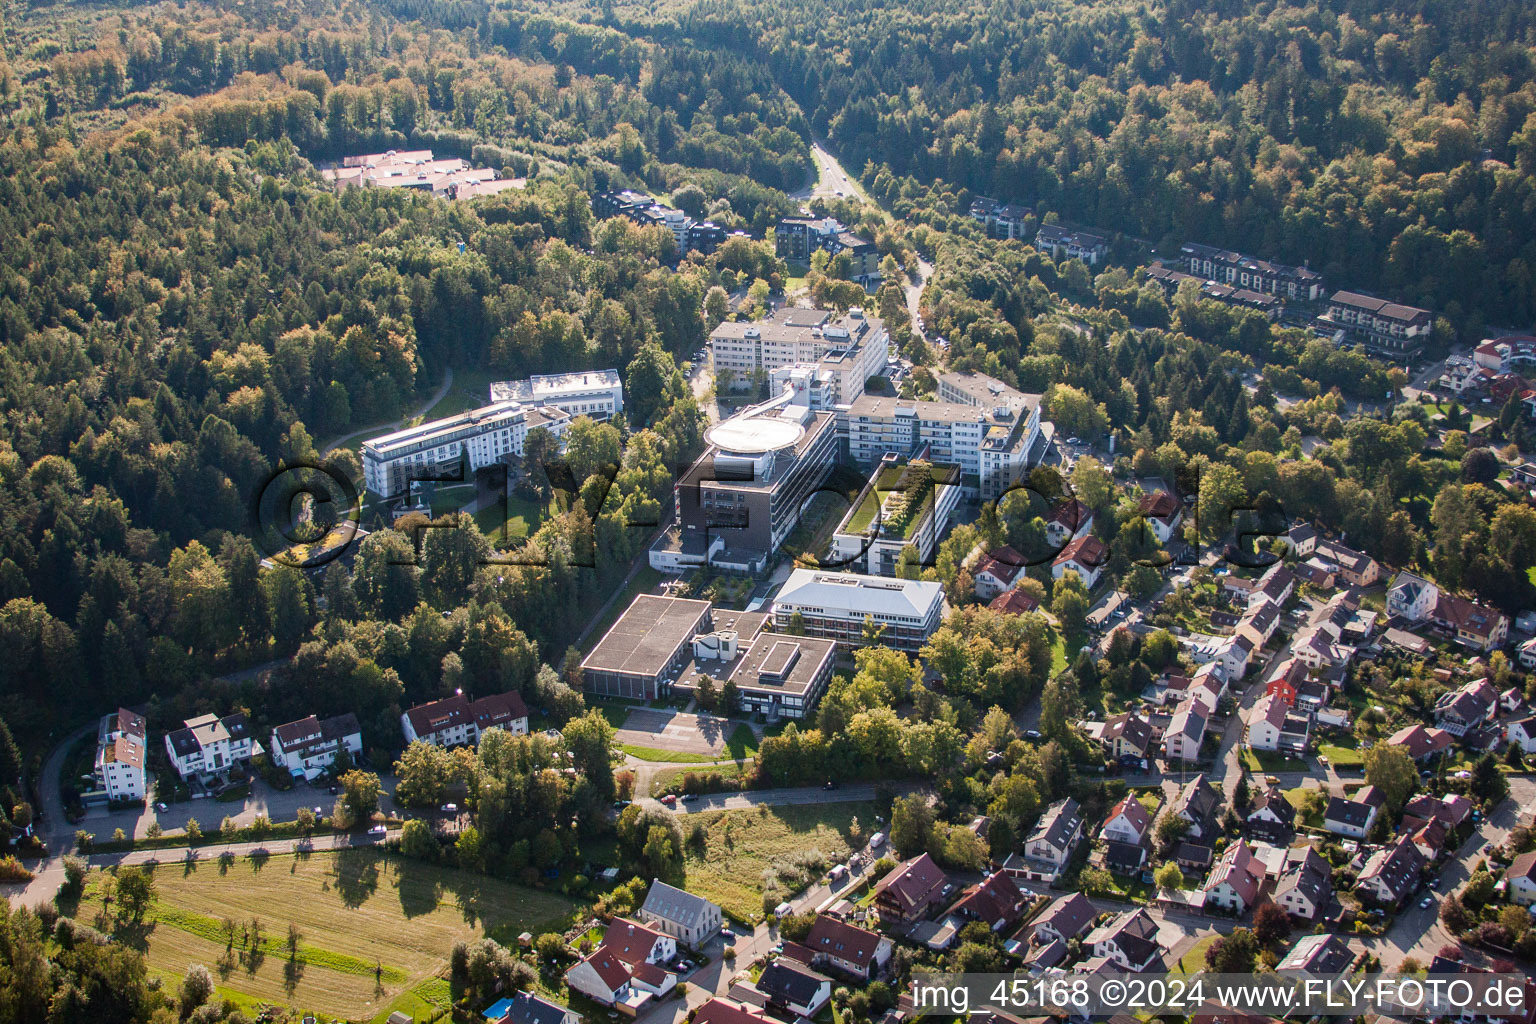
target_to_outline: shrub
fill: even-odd
[[[25,882],[31,880],[36,876],[28,869],[13,855],[0,856],[0,882]]]

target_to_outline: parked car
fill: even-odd
[[[168,806],[163,802],[155,802],[155,811],[163,813],[168,810]]]
[[[677,805],[677,796],[674,794],[667,794],[660,798],[659,802],[669,807]]]
[[[869,844],[872,849],[877,849],[883,845],[886,839],[884,832],[875,832],[870,839]]]
[[[690,803],[697,800],[697,794],[692,793],[689,793],[682,795],[681,800],[685,803]]]
[[[368,828],[368,834],[381,837],[387,834],[387,827],[383,824],[378,824]]]

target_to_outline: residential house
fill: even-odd
[[[1385,608],[1388,616],[1401,618],[1413,623],[1423,622],[1431,617],[1439,597],[1438,586],[1426,579],[1403,569],[1394,577],[1387,594]]]
[[[1052,565],[1052,578],[1058,580],[1067,572],[1074,572],[1090,591],[1096,584],[1108,559],[1108,548],[1101,540],[1090,534],[1070,541],[1055,558]]]
[[[1216,863],[1204,888],[1207,906],[1219,907],[1239,916],[1255,904],[1263,885],[1265,873],[1263,864],[1254,857],[1248,843],[1238,840],[1227,847]]]
[[[1516,744],[1525,753],[1536,752],[1536,717],[1528,715],[1506,723],[1505,731],[1508,742]]]
[[[791,1019],[812,1018],[831,1000],[832,979],[790,958],[781,956],[767,964],[756,982],[756,989],[763,994],[770,1009],[787,1011],[795,1016]]]
[[[1144,838],[1141,842],[1131,843],[1112,840],[1107,842],[1102,857],[1103,866],[1113,872],[1133,877],[1139,875],[1151,860],[1151,845],[1150,838]]]
[[[1018,615],[1025,614],[1039,610],[1040,605],[1039,601],[1029,594],[1015,587],[993,598],[988,605],[991,610]]]
[[[1026,840],[1025,853],[1035,877],[1041,881],[1052,881],[1068,863],[1081,834],[1083,821],[1080,806],[1075,799],[1069,797],[1057,801],[1048,807]]]
[[[615,918],[609,925],[598,948],[569,969],[565,975],[568,987],[606,1006],[623,1007],[632,1013],[651,999],[669,993],[676,985],[676,975],[664,968],[677,954],[676,942],[673,938],[629,919]]]
[[[1246,820],[1250,833],[1256,837],[1277,845],[1287,845],[1295,836],[1295,809],[1277,786],[1271,788],[1253,800]]]
[[[1374,824],[1379,813],[1385,803],[1384,797],[1374,786],[1366,785],[1356,792],[1352,798],[1331,797],[1325,811],[1324,826],[1327,831],[1357,839],[1365,838]]]
[[[535,992],[525,991],[506,999],[502,999],[483,1015],[494,1024],[581,1024],[582,1019],[580,1014]]]
[[[271,757],[274,764],[289,771],[292,775],[312,778],[333,765],[343,749],[354,758],[362,752],[362,736],[356,715],[349,712],[322,720],[313,715],[275,728],[271,736]]]
[[[949,913],[965,921],[982,921],[996,934],[1016,926],[1029,907],[1030,901],[1007,873],[999,871],[992,874],[981,882],[968,886],[959,899],[950,909]]]
[[[1296,706],[1299,689],[1307,680],[1307,665],[1292,657],[1282,664],[1265,687],[1265,695],[1278,698],[1287,708]]]
[[[1318,537],[1316,530],[1311,525],[1304,523],[1299,523],[1292,526],[1288,531],[1285,538],[1288,549],[1299,559],[1309,558],[1314,552]]]
[[[251,757],[262,752],[261,745],[252,737],[248,719],[242,711],[221,718],[208,714],[185,720],[183,728],[167,733],[165,742],[170,761],[182,779],[197,777],[205,778],[226,772],[236,765],[248,764]]]
[[[1339,575],[1352,586],[1370,586],[1381,578],[1381,566],[1372,558],[1333,539],[1323,539],[1318,541],[1315,547],[1316,556],[1337,566]]]
[[[1253,603],[1244,613],[1238,622],[1234,632],[1248,640],[1254,650],[1263,649],[1273,636],[1280,622],[1280,606],[1267,601]]]
[[[528,731],[528,713],[521,696],[513,690],[471,701],[459,694],[437,701],[414,707],[402,714],[401,719],[406,744],[419,740],[436,746],[447,747],[476,744],[484,730],[494,727],[501,728],[514,735],[526,735]]]
[[[1163,741],[1163,752],[1168,759],[1178,761],[1197,761],[1200,757],[1200,749],[1204,739],[1210,711],[1197,699],[1192,697],[1186,699],[1176,710],[1164,734]]]
[[[1151,828],[1151,817],[1145,808],[1134,795],[1128,795],[1112,808],[1099,834],[1102,840],[1130,844],[1141,844]]]
[[[1272,565],[1260,576],[1250,597],[1250,604],[1256,601],[1263,600],[1282,607],[1294,593],[1296,579],[1294,573],[1281,562],[1277,562]]]
[[[1414,623],[1429,621],[1452,634],[1457,641],[1476,650],[1489,651],[1503,645],[1508,638],[1509,620],[1502,613],[1481,604],[1443,592],[1433,583],[1412,573],[1399,572],[1388,591],[1386,610],[1388,615]]]
[[[97,752],[94,765],[95,780],[111,801],[143,802],[146,795],[145,759],[147,751],[147,727],[143,716],[124,708],[119,708],[116,713],[103,716],[98,725]]]
[[[1144,758],[1152,741],[1153,729],[1147,718],[1139,714],[1122,713],[1110,717],[1105,721],[1100,740],[1110,758],[1117,760],[1124,758]]]
[[[1070,231],[1055,225],[1042,225],[1037,232],[1032,246],[1042,252],[1049,252],[1053,260],[1078,258],[1090,266],[1095,266],[1108,255],[1108,238],[1086,231]]]
[[[1049,511],[1045,517],[1047,537],[1053,546],[1064,546],[1070,541],[1087,535],[1091,529],[1094,519],[1094,513],[1087,505],[1074,497],[1057,503]]]
[[[1499,697],[1499,707],[1500,713],[1508,715],[1524,716],[1533,712],[1526,700],[1522,688],[1517,685],[1508,687]]]
[[[1399,730],[1385,741],[1391,745],[1405,747],[1416,762],[1424,762],[1451,747],[1455,743],[1451,733],[1443,729],[1414,724]]]
[[[1246,743],[1255,750],[1274,751],[1280,749],[1280,739],[1289,712],[1285,700],[1273,694],[1267,694],[1245,713]]]
[[[1092,931],[1084,941],[1085,948],[1092,949],[1094,957],[1106,957],[1122,970],[1140,972],[1152,970],[1160,965],[1163,951],[1156,938],[1158,927],[1144,907],[1121,913]]]
[[[988,601],[1000,594],[1012,589],[1024,573],[1027,561],[1024,556],[1010,546],[1006,545],[983,555],[974,568],[973,573],[975,593],[979,599]]]
[[[1184,517],[1184,507],[1177,498],[1165,491],[1158,491],[1141,496],[1138,506],[1141,515],[1152,530],[1160,544],[1166,544],[1175,534]]]
[[[1030,925],[1035,942],[1043,945],[1054,941],[1067,943],[1084,935],[1090,928],[1099,913],[1085,894],[1078,892],[1057,897]]]
[[[895,927],[924,919],[943,897],[943,888],[948,878],[929,855],[924,853],[899,864],[876,884],[874,904],[882,921]]]
[[[1436,702],[1435,713],[1437,725],[1454,736],[1460,737],[1492,721],[1497,711],[1498,691],[1488,679],[1484,677],[1471,681],[1457,690],[1442,695]]]
[[[1342,978],[1354,964],[1357,955],[1338,936],[1330,934],[1306,935],[1298,940],[1276,966],[1276,971],[1298,971],[1310,978]]]
[[[876,980],[883,974],[893,952],[893,946],[890,939],[883,935],[819,913],[802,945],[810,951],[813,957],[810,965],[831,969],[846,976],[864,982]]]
[[[1404,831],[1416,828],[1429,821],[1436,820],[1443,822],[1450,830],[1458,829],[1470,816],[1473,808],[1470,800],[1461,794],[1451,793],[1439,798],[1426,793],[1411,798],[1403,808],[1401,827]]]
[[[658,879],[653,879],[653,883],[637,915],[641,922],[652,926],[687,946],[701,948],[720,931],[722,924],[722,911],[719,906],[704,898],[670,885]]]
[[[712,996],[693,1011],[693,1024],[775,1024],[773,1020],[754,1008],[750,1008],[735,1000]]]
[[[1185,837],[1191,840],[1198,840],[1202,845],[1209,846],[1219,834],[1217,819],[1223,805],[1222,797],[1206,779],[1202,772],[1184,786],[1170,808],[1170,812],[1191,823]]]
[[[1288,849],[1273,895],[1273,901],[1294,918],[1310,922],[1321,921],[1333,897],[1331,866],[1309,845]]]
[[[1417,887],[1424,860],[1409,836],[1403,835],[1391,843],[1376,850],[1369,858],[1357,877],[1356,891],[1369,897],[1384,907],[1396,907]]]
[[[1435,862],[1445,851],[1447,842],[1450,837],[1450,830],[1443,820],[1436,818],[1424,823],[1410,833],[1415,846],[1427,862]]]
[[[1529,906],[1536,902],[1536,852],[1526,852],[1515,857],[1505,872],[1504,878],[1507,884],[1507,896],[1511,902],[1524,906]]]
[[[1300,583],[1308,585],[1316,591],[1332,591],[1337,584],[1337,567],[1318,558],[1312,558],[1294,565],[1293,569]]]

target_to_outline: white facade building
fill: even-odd
[[[340,751],[345,748],[354,757],[362,751],[362,739],[359,724],[354,714],[347,713],[321,721],[315,715],[276,727],[271,734],[271,757],[275,764],[289,770],[291,774],[312,777],[334,764]]]
[[[120,707],[117,712],[102,717],[98,729],[98,750],[94,767],[96,780],[111,801],[142,801],[146,795],[145,756],[147,751],[146,724],[143,717]]]
[[[624,407],[622,382],[616,369],[557,374],[535,375],[526,380],[494,382],[490,385],[489,396],[492,405],[513,400],[526,406],[558,408],[573,417],[585,415],[595,420],[607,420],[620,414]]]
[[[867,619],[884,628],[882,645],[915,653],[942,624],[947,608],[940,583],[801,569],[794,569],[773,604],[773,623],[777,632],[792,632],[797,613],[806,635],[833,639],[847,646],[860,646]]]
[[[749,389],[758,370],[771,375],[775,370],[802,365],[814,367],[818,376],[824,375],[834,403],[847,404],[863,393],[866,379],[882,374],[890,355],[889,335],[883,322],[856,307],[838,319],[826,310],[785,307],[765,319],[749,323],[726,321],[717,326],[708,339],[715,374],[729,373],[731,390]]]
[[[532,407],[509,400],[367,440],[361,449],[366,489],[387,499],[407,492],[412,479],[435,479],[442,467],[453,464],[467,455],[469,471],[476,470],[512,456],[521,456],[528,430],[542,426],[561,436],[571,422],[569,414],[554,406]]]
[[[165,744],[172,765],[183,779],[220,774],[239,764],[248,763],[251,757],[262,752],[261,744],[253,738],[245,713],[237,712],[222,718],[208,714],[184,721],[184,727],[167,734]]]

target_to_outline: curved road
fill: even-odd
[[[411,413],[396,420],[364,427],[330,441],[320,450],[319,457],[323,460],[347,441],[365,435],[383,433],[398,429],[400,425],[408,420],[423,416],[429,410],[444,399],[452,385],[454,377],[453,370],[450,365],[445,371],[444,379],[431,397],[423,404]]]

